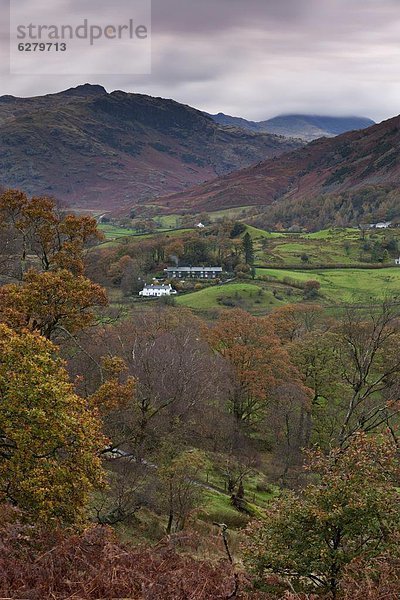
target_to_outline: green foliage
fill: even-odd
[[[250,232],[246,232],[243,237],[242,243],[243,245],[243,251],[245,262],[248,265],[252,265],[254,262],[254,247],[252,239],[249,233]]]
[[[233,226],[231,230],[230,235],[231,238],[235,238],[237,237],[246,231],[246,225],[243,223],[236,221]]]
[[[270,574],[276,574],[291,582],[300,591],[316,590],[329,593],[336,598],[344,568],[358,557],[371,561],[383,551],[395,547],[395,535],[400,525],[400,498],[396,482],[398,474],[398,464],[395,445],[385,437],[369,438],[364,435],[356,435],[346,452],[334,450],[327,457],[317,452],[312,455],[310,468],[321,476],[318,481],[307,486],[301,495],[288,491],[272,503],[263,520],[253,524],[249,527],[244,548],[246,563],[258,578],[265,581]]]

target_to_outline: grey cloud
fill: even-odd
[[[393,0],[153,0],[153,70],[151,76],[120,76],[116,75],[75,77],[12,77],[3,72],[0,92],[27,95],[52,92],[87,81],[104,85],[109,91],[116,88],[168,97],[214,112],[221,111],[250,118],[260,119],[284,112],[314,112],[336,114],[363,114],[378,120],[400,113],[400,85],[398,76],[400,59],[400,2]],[[107,0],[61,0],[60,15],[81,14],[85,2],[100,13],[116,6]],[[7,53],[5,17],[0,32],[0,43],[3,54]],[[29,10],[29,0],[17,0],[24,10]],[[121,0],[125,7],[134,6],[134,0]],[[99,56],[107,51],[107,46],[99,47]],[[6,12],[5,0],[0,0],[4,16]],[[52,0],[40,0],[44,5]]]

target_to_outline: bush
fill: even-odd
[[[179,535],[158,544],[157,548],[134,548],[120,544],[109,527],[93,527],[80,534],[71,535],[57,531],[51,532],[21,524],[17,513],[11,514],[9,509],[3,509],[0,525],[0,593],[2,597],[22,598],[32,600],[77,598],[84,600],[103,598],[127,598],[134,600],[149,598],[153,600],[182,600],[190,598],[201,600],[211,600],[228,597],[234,588],[234,580],[231,566],[224,559],[213,563],[197,560],[190,556],[178,554],[176,548],[179,543]],[[190,547],[190,541],[185,533],[184,545]],[[7,525],[3,520],[7,515]]]

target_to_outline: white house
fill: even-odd
[[[400,256],[399,258],[395,259],[395,264],[398,266],[400,266]]]
[[[200,222],[196,224],[196,227],[200,229],[206,228],[204,227],[206,226],[202,223]]]
[[[139,292],[139,296],[146,297],[156,297],[169,296],[172,294],[177,294],[176,290],[173,289],[171,285],[156,285],[153,284],[149,285],[145,285],[142,291]]]
[[[379,223],[374,223],[370,225],[370,228],[381,229],[386,229],[390,227],[392,223],[390,222],[377,222]]]

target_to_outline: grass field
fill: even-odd
[[[362,303],[382,299],[387,295],[400,295],[400,268],[395,267],[386,269],[336,269],[312,271],[296,271],[272,269],[257,269],[257,275],[267,275],[278,282],[283,282],[286,277],[296,281],[304,282],[311,279],[319,281],[321,285],[321,294],[331,302],[351,302]]]
[[[154,238],[160,235],[164,235],[168,237],[176,237],[193,230],[189,228],[173,230],[165,229],[161,229],[157,230],[153,233],[139,233],[133,229],[127,229],[105,224],[98,225],[100,231],[104,234],[106,241],[101,244],[104,246],[113,246],[118,243],[123,243],[131,238],[140,240],[143,239],[149,239]]]
[[[384,244],[391,240],[400,244],[400,229],[393,229],[381,231],[377,230],[368,231],[363,240],[359,229],[329,229],[309,234],[283,233],[271,233],[249,226],[246,228],[252,237],[255,247],[256,263],[264,266],[300,266],[304,264],[313,266],[338,265],[351,265],[370,264],[378,262],[373,257],[372,250],[375,245]],[[388,260],[393,262],[398,253],[394,251]]]
[[[154,219],[158,226],[162,229],[171,229],[179,227],[180,219],[180,215],[174,214],[170,215],[163,215],[159,216]]]
[[[112,240],[127,236],[137,234],[136,230],[132,229],[123,228],[106,223],[98,224],[98,228],[103,234],[107,240]]]
[[[256,277],[269,276],[267,281],[259,279],[251,283],[241,282],[218,285],[176,297],[177,304],[196,310],[202,311],[227,308],[242,308],[254,314],[264,314],[276,307],[286,303],[304,301],[303,290],[296,288],[296,283],[304,284],[308,280],[316,280],[321,284],[320,293],[320,301],[329,305],[346,303],[367,304],[381,300],[388,296],[400,296],[400,268],[393,267],[386,269],[336,269],[309,271],[294,271],[283,269],[266,269],[260,268],[256,270]]]
[[[238,307],[243,308],[251,312],[265,312],[283,303],[285,301],[276,299],[271,290],[266,290],[259,285],[247,283],[229,283],[222,285],[218,285],[204,289],[178,297],[176,302],[180,305],[199,310],[206,310],[218,308],[229,308]]]

